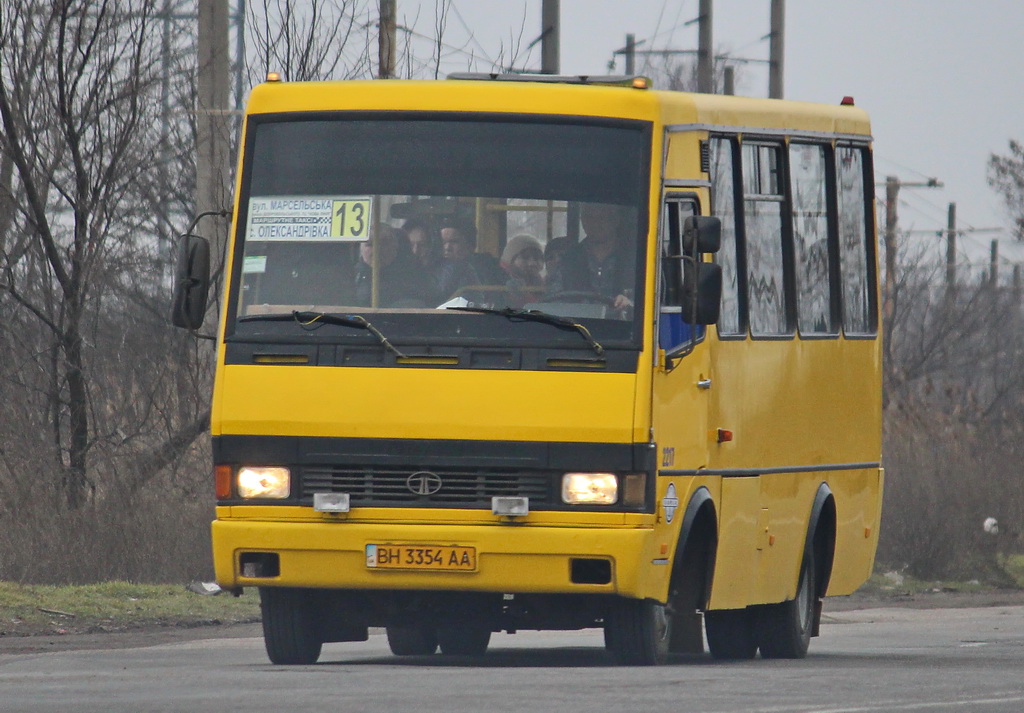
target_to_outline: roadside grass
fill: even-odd
[[[875,571],[869,579],[860,589],[861,593],[883,596],[900,596],[940,592],[971,593],[986,592],[1009,586],[1011,581],[1018,588],[1024,589],[1024,554],[999,554],[996,558],[996,565],[1000,571],[999,584],[994,583],[991,575],[985,576],[985,568],[978,568],[982,574],[978,578],[964,581],[958,580],[927,580],[917,578],[901,569],[896,569],[877,562]]]
[[[181,585],[157,585],[116,582],[76,586],[39,586],[0,582],[0,636],[112,632],[155,627],[186,627],[259,621],[259,598],[253,589],[237,598],[225,593],[214,596],[198,595],[187,590]]]
[[[60,635],[64,634],[114,632],[165,627],[192,627],[225,624],[259,622],[259,597],[252,588],[238,598],[225,593],[214,596],[203,596],[189,591],[182,585],[159,585],[118,582],[72,586],[25,585],[0,581],[0,636]],[[859,592],[885,598],[938,592],[975,593],[991,591],[994,586],[978,580],[960,581],[920,580],[906,573],[880,565]],[[1024,589],[1024,553],[999,556],[999,565]]]
[[[1000,563],[1006,572],[1017,581],[1020,586],[1024,588],[1024,554],[1007,554],[998,556]]]

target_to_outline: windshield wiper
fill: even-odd
[[[312,311],[299,311],[295,310],[290,313],[248,315],[239,318],[238,322],[263,321],[293,321],[306,331],[314,331],[327,324],[351,327],[365,330],[371,333],[385,349],[402,358],[406,358],[405,354],[398,349],[375,327],[366,319],[359,315],[349,315],[335,314]]]
[[[563,329],[568,329],[576,331],[584,338],[599,357],[604,357],[604,347],[596,341],[585,326],[572,320],[537,310],[527,310],[508,307],[500,309],[480,307],[460,306],[447,307],[447,309],[484,314],[492,314],[505,317],[511,321],[529,321],[545,323]]]

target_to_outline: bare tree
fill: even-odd
[[[986,517],[997,517],[1005,531],[1024,531],[1020,513],[1024,505],[1024,490],[1018,478],[1019,448],[1024,420],[1024,324],[1018,294],[984,281],[951,289],[944,284],[944,266],[926,259],[924,251],[902,250],[897,265],[895,312],[885,331],[890,345],[885,358],[884,462],[886,466],[886,497],[879,550],[879,561],[892,566],[904,566],[922,578],[955,577],[984,579],[1003,585],[1012,584],[981,526]]]
[[[1018,238],[1024,239],[1024,145],[1017,141],[1009,140],[1009,153],[1005,155],[991,154],[988,164],[988,177],[990,185],[1001,195],[1016,227]]]
[[[249,67],[250,78],[260,82],[267,72],[278,71],[289,81],[367,78],[372,76],[372,66],[369,28],[375,27],[376,3],[368,0],[311,0],[297,4],[294,0],[263,0],[252,4],[247,19],[255,60]]]
[[[129,199],[146,166],[137,137],[148,119],[146,98],[156,89],[155,58],[147,40],[152,18],[152,3],[32,2],[6,2],[7,13],[0,45],[5,64],[0,75],[0,119],[3,129],[3,150],[13,167],[7,200],[18,202],[18,230],[9,232],[3,255],[4,290],[48,331],[52,340],[53,383],[50,395],[51,426],[64,454],[62,487],[68,507],[80,508],[92,486],[87,469],[90,444],[89,388],[84,350],[88,312],[109,253],[139,225],[138,209]]]

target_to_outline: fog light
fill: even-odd
[[[280,499],[288,497],[290,490],[290,470],[285,467],[247,467],[240,468],[237,475],[238,493],[240,497],[248,499],[261,498],[267,498]]]
[[[506,516],[524,516],[529,514],[529,497],[496,496],[492,498],[492,514]]]
[[[348,513],[350,510],[350,495],[347,493],[314,493],[313,500],[314,511],[330,513]]]
[[[575,505],[583,504],[600,505],[608,505],[616,503],[618,498],[618,481],[614,473],[567,473],[563,475],[562,486],[562,499],[566,504]]]

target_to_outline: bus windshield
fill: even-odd
[[[389,337],[505,341],[548,339],[576,344],[571,330],[546,329],[533,319],[514,329],[488,318],[488,311],[530,310],[585,323],[597,338],[622,345],[638,343],[642,293],[650,140],[649,125],[635,121],[566,120],[547,117],[415,114],[397,120],[394,114],[319,114],[250,116],[239,214],[229,332],[241,337],[271,334],[277,338],[298,327],[280,316],[295,313],[361,315],[387,327]],[[345,340],[351,330],[326,330]]]

